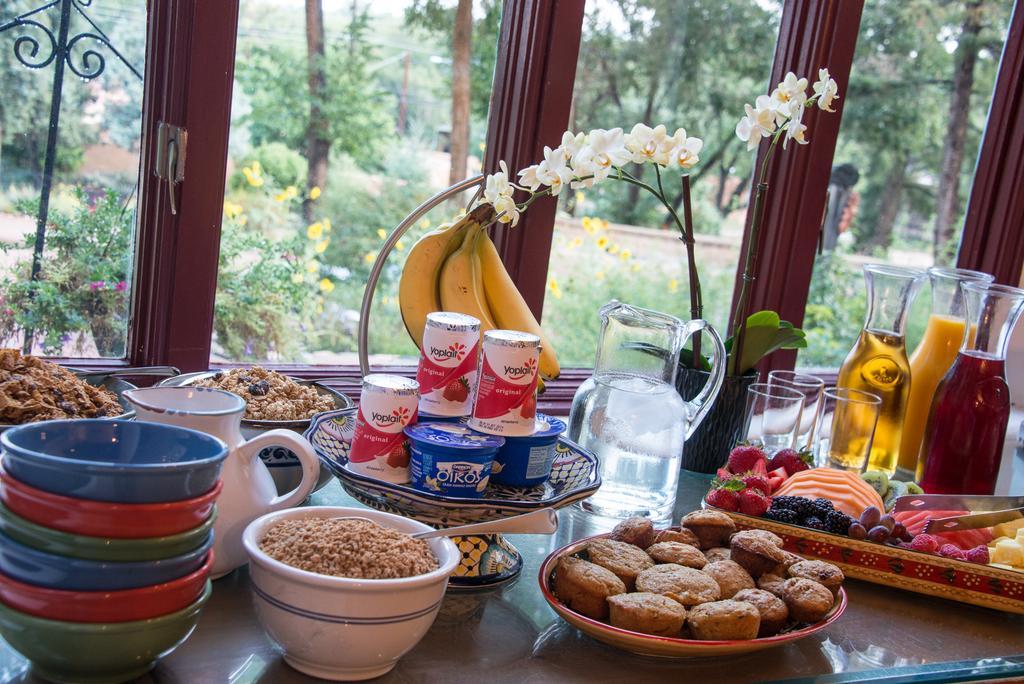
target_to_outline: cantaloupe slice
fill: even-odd
[[[875,506],[884,512],[884,504],[877,492],[854,472],[825,468],[814,468],[793,474],[774,494],[774,496],[798,496],[812,499],[822,497],[832,501],[836,508],[856,519],[866,507]]]

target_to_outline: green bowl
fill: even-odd
[[[189,553],[205,543],[213,527],[217,512],[215,506],[210,516],[203,524],[181,533],[160,537],[133,539],[118,539],[76,535],[49,528],[24,519],[0,504],[0,530],[15,540],[38,550],[69,557],[88,560],[127,562],[158,560]]]
[[[170,652],[187,638],[197,623],[202,609],[212,593],[212,583],[208,580],[201,598],[182,610],[147,620],[104,624],[63,622],[31,616],[0,604],[0,634],[16,650],[32,663],[37,674],[49,681],[88,684],[107,682],[122,682],[134,679],[148,671],[158,658]]]

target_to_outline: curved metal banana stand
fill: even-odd
[[[522,568],[523,558],[516,548],[499,534],[479,534],[451,538],[462,553],[462,560],[449,581],[449,591],[470,591],[487,589],[507,583],[517,578]],[[374,294],[381,274],[388,258],[397,243],[413,225],[431,210],[446,201],[474,187],[478,189],[468,204],[471,205],[483,190],[484,176],[480,174],[455,184],[429,198],[413,210],[387,237],[379,252],[369,275],[361,304],[358,333],[358,351],[361,372],[364,376],[370,372],[368,341],[370,316]],[[342,484],[348,493],[367,505],[372,502],[357,495],[359,491],[343,480]],[[430,524],[434,524],[434,520],[423,520]]]

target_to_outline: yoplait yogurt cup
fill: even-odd
[[[525,436],[533,433],[536,413],[536,394],[540,345],[540,337],[529,333],[509,330],[491,330],[484,333],[480,378],[471,419],[468,424],[477,431],[503,436]]]
[[[477,384],[480,342],[480,321],[472,316],[450,312],[434,312],[427,315],[416,379],[420,386],[419,408],[421,412],[439,416],[466,416],[472,414],[473,392]]]
[[[504,438],[476,432],[465,425],[456,423],[420,423],[406,428],[405,433],[410,438],[411,458],[410,470],[412,486],[422,491],[453,497],[468,498],[481,498],[488,485],[493,460],[497,451],[505,442]]]
[[[402,484],[409,481],[409,454],[404,428],[417,422],[419,386],[415,380],[396,375],[380,374],[369,374],[363,378],[360,399],[349,456],[349,470],[389,482]]]

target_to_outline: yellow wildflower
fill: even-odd
[[[243,167],[242,171],[249,185],[253,187],[262,187],[264,184],[264,179],[262,178],[260,166],[258,162],[254,162],[250,167]]]
[[[598,221],[600,230],[605,231],[609,230],[609,225],[610,225],[608,221],[603,219],[599,219]]]
[[[260,163],[258,160],[254,160],[251,166],[254,172],[258,174],[262,174],[262,168]]]
[[[298,193],[296,186],[288,186],[286,189],[279,193],[275,197],[276,202],[282,202],[290,200],[296,197]]]
[[[310,273],[314,273],[318,271],[320,266],[318,262],[314,260],[308,260],[306,266],[306,271]]]
[[[400,251],[405,249],[405,244],[403,240],[399,239],[396,243],[395,245],[396,249],[400,250]]]
[[[316,222],[308,226],[307,231],[307,237],[311,240],[318,240],[322,237],[324,230],[323,222]]]
[[[424,229],[429,228],[431,224],[429,220],[430,219],[425,218],[421,220],[420,219],[419,226]]]
[[[325,238],[325,239],[319,242],[315,246],[315,252],[318,254],[322,254],[326,249],[329,244],[330,240],[329,238]]]
[[[593,220],[590,217],[586,216],[582,218],[581,224],[587,233],[592,235],[595,233],[595,229]]]
[[[621,251],[619,255],[622,260],[628,260],[631,256],[631,252],[629,249],[625,249]]]
[[[577,237],[572,240],[572,241],[569,246],[572,248],[577,248],[581,246],[582,246],[583,242],[582,238],[578,237]]]
[[[315,186],[309,190],[308,198],[312,200],[317,200],[321,196],[322,192],[320,186]]]
[[[580,204],[584,203],[585,199],[585,194],[581,191],[577,191],[575,194],[575,200],[576,204]]]
[[[609,240],[606,236],[601,236],[597,241],[597,245],[600,249],[604,249],[608,246]]]
[[[617,244],[613,244],[607,249],[608,253],[614,255],[618,253],[620,249],[619,245]]]
[[[326,293],[329,293],[335,289],[334,283],[328,278],[322,278],[319,284],[320,290]]]
[[[324,228],[326,232],[330,232],[332,228],[331,221],[327,218],[323,218],[322,221]]]
[[[552,276],[549,280],[549,288],[553,296],[557,299],[562,299],[562,293],[555,277]]]
[[[236,218],[242,214],[243,210],[242,205],[225,200],[224,203],[224,213],[227,218],[232,219]]]
[[[243,214],[236,219],[237,223],[241,226],[245,226],[247,223],[248,218],[247,216]]]
[[[387,232],[384,228],[380,228],[377,230],[377,234],[380,239],[385,239],[387,236]]]
[[[376,254],[373,252],[367,252],[363,258],[365,263],[370,264],[374,262],[376,258]]]
[[[675,294],[678,290],[678,284],[679,284],[677,279],[674,278],[669,280],[668,286],[669,292]]]

